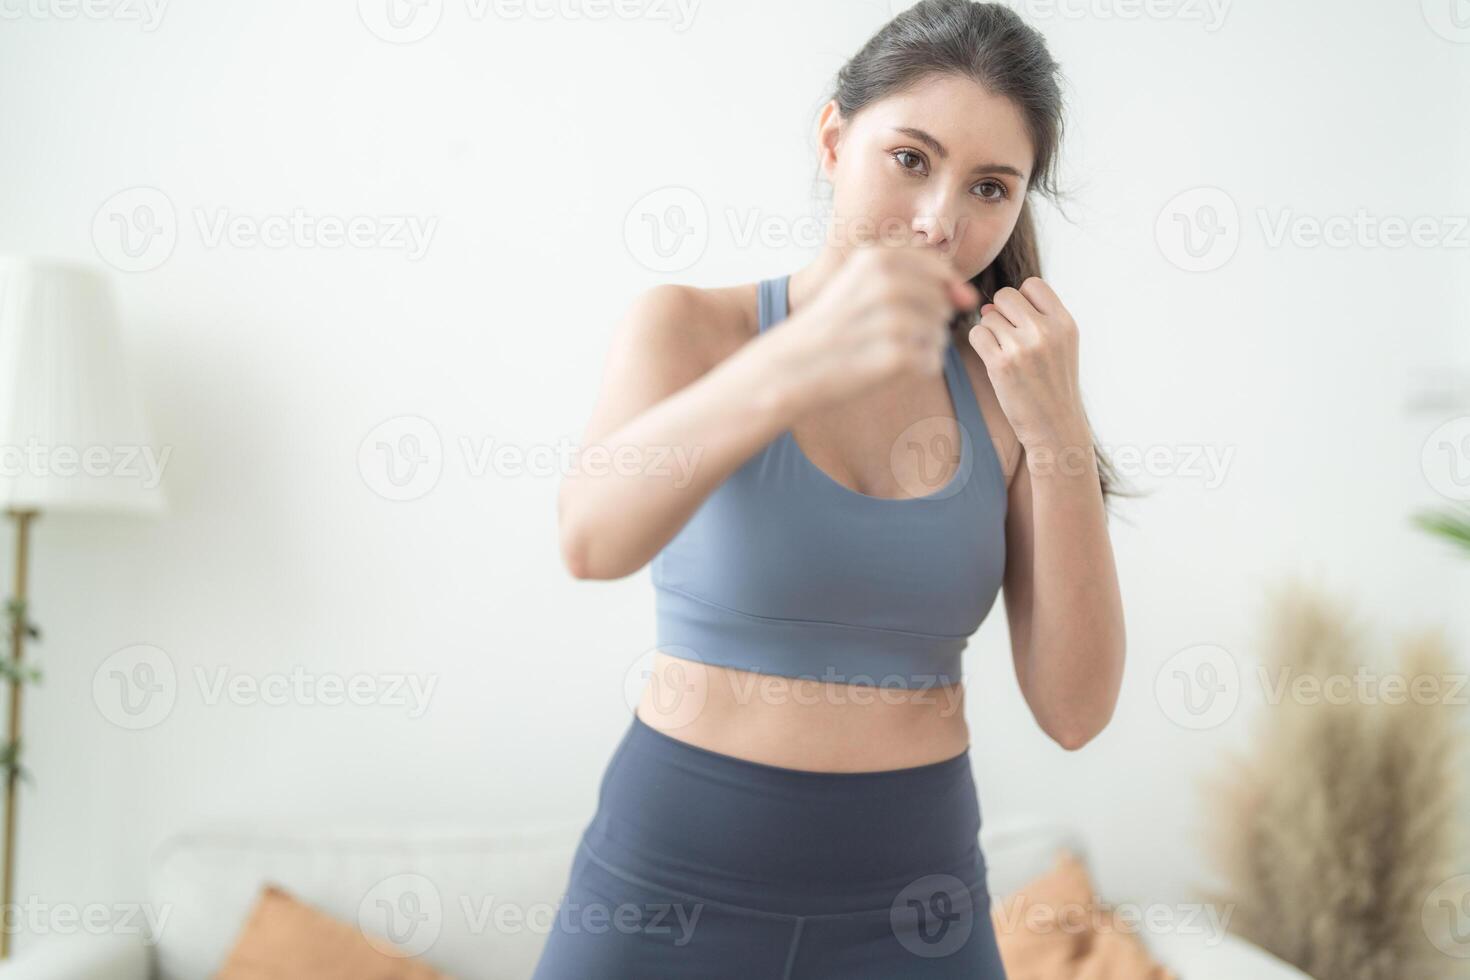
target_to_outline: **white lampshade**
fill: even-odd
[[[109,282],[100,271],[90,266],[0,255],[0,508],[35,508],[43,511],[160,513],[165,509],[162,481],[171,453],[151,441],[119,329]]]

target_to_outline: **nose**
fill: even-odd
[[[923,202],[910,225],[916,236],[924,244],[946,251],[952,248],[959,237],[961,219],[954,208],[944,199]]]

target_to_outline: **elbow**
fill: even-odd
[[[589,525],[582,522],[563,519],[559,533],[559,544],[562,563],[572,577],[579,580],[607,580],[619,578],[632,572],[609,562],[606,557],[599,557],[593,545],[598,536]]]
[[[584,580],[607,578],[606,571],[597,568],[593,557],[591,544],[593,537],[583,522],[569,519],[564,515],[560,521],[559,536],[559,547],[563,565],[575,579]]]
[[[1048,735],[1065,750],[1072,752],[1079,750],[1096,738],[1111,722],[1111,709],[1107,716],[1094,723],[1085,725],[1070,724],[1061,726],[1054,726],[1048,730]]]
[[[580,537],[563,530],[560,536],[560,551],[563,565],[574,579],[584,580],[593,578],[586,559],[586,550]]]
[[[1053,740],[1065,750],[1071,752],[1079,750],[1091,741],[1096,736],[1097,732],[1088,732],[1078,729],[1069,729],[1049,733]]]
[[[585,580],[595,578],[589,560],[588,536],[583,527],[583,522],[572,517],[567,487],[564,482],[558,497],[558,523],[559,549],[563,565],[574,579]]]

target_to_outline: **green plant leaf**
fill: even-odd
[[[1446,508],[1436,510],[1424,510],[1413,514],[1412,521],[1417,527],[1445,540],[1466,551],[1470,551],[1470,507],[1459,512]]]

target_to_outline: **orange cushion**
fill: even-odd
[[[1177,975],[1152,959],[1139,938],[1137,916],[1120,921],[1095,893],[1089,874],[1078,856],[1066,850],[1059,853],[1055,866],[1011,895],[995,899],[990,910],[1008,980],[1178,980]]]
[[[382,951],[391,947],[387,940],[375,937],[372,942],[358,929],[305,904],[274,883],[266,884],[222,968],[212,980],[412,980],[454,980],[420,961]]]

